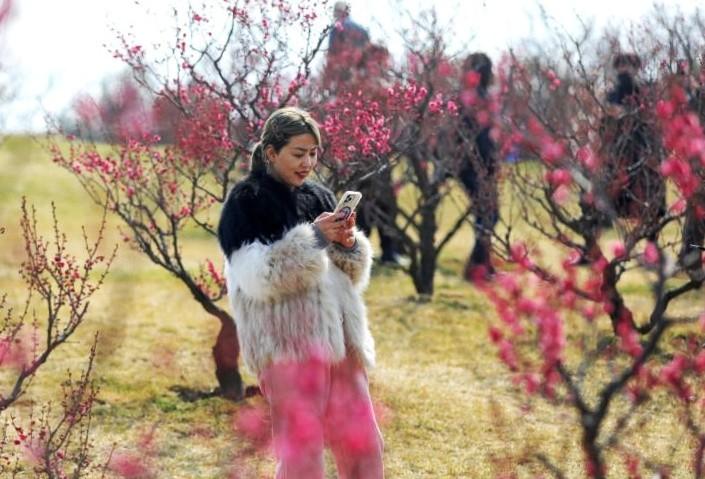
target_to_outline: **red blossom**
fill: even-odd
[[[617,326],[617,333],[621,340],[621,348],[631,356],[636,357],[641,356],[643,349],[639,341],[639,334],[632,326],[631,317],[630,313],[625,312],[625,316],[620,319]]]
[[[475,90],[479,84],[481,79],[480,73],[476,71],[472,70],[465,74],[463,78],[464,84],[466,90]]]
[[[678,354],[665,366],[661,369],[660,380],[666,383],[673,384],[679,383],[688,365],[688,358],[682,354]]]
[[[623,242],[621,241],[614,241],[611,246],[611,248],[610,248],[615,259],[621,259],[625,258],[626,254],[626,248]]]
[[[12,0],[3,0],[0,4],[0,26],[4,22],[9,18],[13,3]]]
[[[391,129],[389,125],[390,120],[383,112],[379,102],[370,102],[362,101],[362,91],[354,94],[349,93],[339,97],[327,107],[326,116],[323,126],[329,146],[326,151],[342,165],[352,160],[358,160],[386,155],[391,149],[390,143]]]
[[[113,455],[109,464],[110,470],[125,479],[144,479],[156,477],[149,467],[144,462],[143,458],[136,454],[124,453],[118,453]]]
[[[642,476],[639,473],[640,465],[640,461],[638,457],[633,455],[627,455],[625,458],[626,468],[627,466],[627,471],[629,475],[629,479],[641,479]]]
[[[705,372],[705,350],[699,353],[695,358],[693,362],[693,366],[695,370],[698,374],[701,374]]]
[[[592,172],[596,172],[599,166],[599,162],[597,157],[594,151],[588,146],[581,146],[577,151],[576,156],[581,165],[583,165],[588,171]]]
[[[565,185],[559,185],[554,191],[552,195],[552,199],[556,204],[561,205],[565,204],[570,198],[570,189]]]
[[[542,160],[549,164],[555,164],[565,156],[565,147],[561,142],[553,141],[550,137],[546,136],[540,140],[540,155]]]
[[[552,185],[557,187],[563,185],[570,185],[572,182],[572,176],[570,172],[566,169],[559,168],[554,170],[550,170],[546,172],[546,180]]]

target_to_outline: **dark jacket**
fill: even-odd
[[[266,173],[252,173],[231,190],[225,202],[218,227],[218,238],[222,251],[228,256],[244,244],[258,241],[264,244],[269,244],[281,238],[285,232],[300,223],[311,223],[323,212],[332,212],[336,205],[335,197],[329,189],[317,183],[307,181],[302,186],[292,190]]]
[[[655,119],[640,104],[646,100],[643,91],[628,74],[620,74],[616,87],[607,94],[607,103],[620,107],[616,111],[604,116],[599,124],[599,132],[602,144],[600,154],[606,160],[603,168],[600,189],[605,192],[618,217],[627,218],[641,218],[645,221],[650,222],[662,217],[665,212],[665,181],[659,170],[663,151],[660,139],[654,127]]]

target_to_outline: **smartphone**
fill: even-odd
[[[342,196],[335,209],[333,214],[337,214],[342,212],[346,214],[342,220],[346,220],[353,212],[359,203],[362,197],[362,193],[355,191],[346,191]]]

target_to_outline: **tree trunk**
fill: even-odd
[[[588,476],[595,479],[605,479],[605,469],[600,448],[597,444],[597,437],[600,426],[596,423],[597,419],[591,414],[587,416],[583,416],[583,446],[586,456],[588,472]]]
[[[619,326],[622,321],[626,321],[631,329],[637,330],[632,313],[624,303],[623,299],[617,287],[617,281],[616,264],[610,264],[605,269],[603,273],[603,284],[601,289],[603,296],[609,303],[612,309],[609,313],[613,328],[613,332],[617,337],[619,334]]]
[[[231,318],[220,318],[221,322],[221,328],[217,337],[216,342],[212,350],[216,368],[216,376],[219,383],[221,395],[229,399],[236,400],[241,400],[244,396],[243,382],[238,369],[238,360],[240,349],[238,340],[236,327]]]
[[[700,479],[704,476],[703,457],[705,454],[705,435],[701,435],[698,439],[698,446],[695,455],[695,472],[694,476],[696,479]]]
[[[183,274],[178,277],[188,286],[194,297],[208,313],[220,320],[221,327],[212,350],[216,368],[216,377],[218,381],[221,396],[237,401],[244,398],[244,388],[238,365],[240,349],[236,326],[232,317],[224,310],[218,307],[193,281],[189,276]]]
[[[414,282],[416,287],[417,293],[430,296],[434,293],[434,281],[437,259],[436,254],[435,235],[437,228],[435,213],[437,208],[437,202],[432,201],[423,208],[421,212],[422,219],[419,233],[420,259],[420,265]]]

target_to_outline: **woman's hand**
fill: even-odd
[[[329,212],[324,212],[314,220],[314,224],[328,241],[338,243],[347,248],[353,247],[355,243],[354,234],[354,229],[356,216],[353,212],[347,220],[343,220],[340,213],[336,214]]]
[[[354,229],[356,222],[356,214],[353,212],[348,218],[347,220],[341,221],[343,228],[341,229],[339,237],[336,242],[340,244],[346,248],[352,248],[355,244]]]
[[[313,224],[317,227],[320,232],[329,242],[333,242],[339,239],[341,229],[343,228],[343,222],[340,221],[338,215],[330,212],[321,213],[315,220]]]

